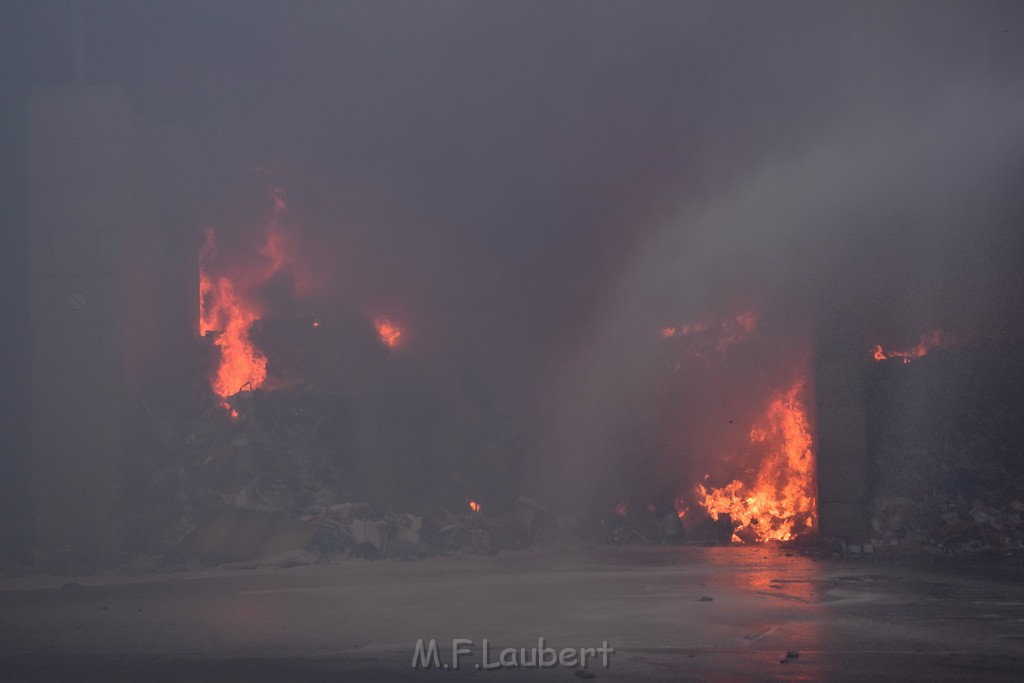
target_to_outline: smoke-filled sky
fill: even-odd
[[[608,418],[645,387],[664,359],[656,338],[660,327],[756,308],[770,339],[741,368],[777,368],[780,349],[805,341],[822,307],[841,304],[868,311],[868,333],[906,344],[935,325],[982,336],[1019,335],[1024,159],[1024,10],[1018,2],[698,2],[332,2],[83,0],[87,82],[124,86],[141,118],[183,127],[192,143],[194,229],[219,225],[230,243],[256,237],[261,168],[287,192],[298,257],[320,280],[317,306],[386,311],[407,326],[409,345],[453,375],[467,370],[520,407],[535,463],[562,457],[560,449],[601,452]],[[70,82],[70,2],[9,1],[0,8],[5,239],[5,305],[22,329],[29,313],[19,295],[26,273],[23,98],[32,87]],[[23,412],[25,343],[3,360],[11,381],[4,413]]]

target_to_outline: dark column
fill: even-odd
[[[868,357],[859,316],[846,312],[835,312],[826,316],[818,332],[815,368],[816,421],[817,435],[817,466],[820,530],[823,537],[861,538],[867,531],[868,456],[866,447],[865,372]]]

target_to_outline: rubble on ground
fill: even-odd
[[[211,407],[187,420],[158,416],[147,403],[151,432],[161,452],[150,467],[146,496],[134,507],[133,524],[136,537],[148,543],[143,552],[175,561],[238,569],[309,564],[312,558],[416,559],[428,555],[454,553],[487,553],[527,547],[539,540],[551,540],[571,534],[575,523],[565,516],[556,518],[543,503],[523,495],[501,510],[459,498],[421,510],[390,510],[355,490],[350,473],[338,465],[330,444],[319,438],[324,419],[316,410],[318,399],[298,392],[245,390],[227,399],[227,405]]]
[[[675,506],[667,502],[655,503],[634,503],[630,501],[623,501],[603,516],[601,528],[597,540],[602,543],[613,545],[673,545],[688,544],[709,546],[731,544],[734,536],[734,525],[729,514],[720,514],[716,520],[699,508],[691,509],[680,515]]]
[[[1024,549],[1024,495],[1010,499],[996,497],[972,498],[940,490],[928,499],[918,502],[903,498],[880,498],[876,500],[875,513],[871,520],[871,540],[859,546],[848,546],[849,552],[924,552],[932,554],[963,554],[986,553],[1008,555],[1023,555]]]
[[[911,495],[877,495],[870,511],[869,539],[858,547],[860,553],[918,552],[939,555],[980,554],[1024,555],[1024,479],[1014,477],[1000,460],[977,453],[957,458],[920,449],[898,451],[891,450],[883,454],[892,469],[916,472],[912,482],[900,482],[900,491]]]

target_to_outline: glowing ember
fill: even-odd
[[[663,338],[667,338],[679,336],[689,336],[706,332],[709,328],[708,324],[704,323],[698,323],[694,324],[685,324],[674,327],[667,327],[662,329],[661,334]]]
[[[918,344],[911,349],[891,351],[886,351],[882,345],[875,345],[871,353],[872,357],[876,362],[894,358],[901,358],[903,363],[909,363],[913,360],[925,356],[933,348],[949,345],[950,341],[940,330],[935,330],[922,336]]]
[[[312,323],[312,327],[317,328],[319,328],[321,324],[320,324],[319,320],[314,320]]]
[[[402,330],[388,319],[384,317],[378,317],[375,321],[375,326],[377,330],[379,337],[384,344],[390,348],[395,348],[399,343],[402,334]]]
[[[732,345],[740,344],[748,340],[753,333],[757,326],[758,320],[756,312],[749,310],[737,314],[734,318],[724,321],[720,329],[718,343],[718,350],[723,351]]]
[[[729,514],[738,533],[732,540],[738,540],[742,537],[761,542],[772,540],[787,541],[814,526],[816,503],[812,442],[806,410],[802,400],[803,382],[798,380],[789,390],[773,399],[764,415],[751,431],[751,443],[763,444],[767,449],[752,487],[736,479],[722,488],[706,488],[703,483],[697,487],[698,501],[716,521],[722,514]]]
[[[617,516],[624,519],[627,515],[628,511],[628,507],[626,501],[622,501],[616,506],[614,511]]]
[[[207,273],[207,268],[216,251],[213,231],[208,229],[206,243],[200,257],[200,310],[199,331],[202,336],[210,332],[216,333],[215,344],[220,352],[220,361],[215,374],[211,380],[211,387],[215,394],[223,399],[238,392],[245,384],[257,388],[266,380],[267,358],[257,350],[249,337],[250,326],[258,317],[258,312],[240,297],[233,282],[226,277],[211,278]]]
[[[468,500],[467,502],[469,507],[471,511],[476,512],[481,512],[481,504],[474,500]]]

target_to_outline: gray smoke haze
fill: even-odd
[[[903,118],[894,115],[858,129],[846,119],[804,150],[771,155],[732,187],[652,232],[623,273],[587,344],[582,344],[550,406],[561,431],[568,472],[608,472],[607,461],[644,462],[646,469],[664,470],[669,482],[697,481],[743,439],[753,417],[769,395],[807,373],[817,325],[830,308],[855,312],[875,335],[862,341],[912,346],[923,332],[939,327],[959,340],[976,341],[1021,333],[1016,308],[1021,294],[1019,232],[1022,205],[1018,187],[1024,139],[1021,92],[995,93],[951,83],[927,107]],[[682,348],[667,345],[657,332],[667,325],[729,316],[747,307],[760,311],[760,327],[744,347],[727,352],[740,358],[724,359],[713,353],[708,367],[689,368]],[[635,425],[652,424],[653,440],[636,437]]]
[[[88,81],[125,85],[142,117],[184,127],[193,142],[195,241],[206,226],[218,225],[223,248],[251,252],[261,237],[270,183],[286,188],[298,261],[317,277],[318,290],[301,304],[304,314],[356,321],[382,311],[404,325],[408,374],[383,369],[375,381],[361,346],[338,347],[337,364],[360,366],[356,390],[381,392],[381,405],[411,394],[418,400],[390,429],[384,417],[365,440],[391,439],[395,451],[472,451],[490,436],[468,438],[465,415],[489,404],[516,445],[525,490],[562,489],[576,481],[589,497],[621,460],[678,479],[700,474],[716,447],[712,430],[688,426],[732,420],[746,429],[751,405],[788,378],[809,347],[821,309],[841,305],[860,309],[878,340],[903,344],[938,325],[965,337],[1019,336],[1024,118],[1024,12],[1017,2],[828,3],[528,2],[92,2],[84,1]],[[1,11],[7,148],[21,149],[18,107],[30,87],[70,81],[68,10],[63,2],[8,2]],[[682,367],[657,334],[663,326],[726,317],[749,307],[759,312],[759,329],[725,360]],[[22,210],[14,193],[4,196],[13,215]],[[18,177],[16,154],[4,172]],[[25,266],[11,265],[12,282]]]

